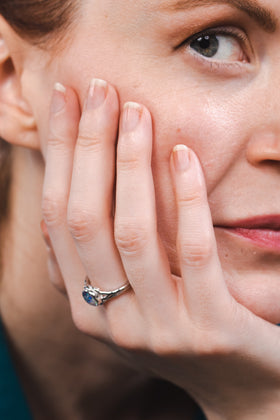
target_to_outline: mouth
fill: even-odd
[[[259,248],[264,248],[276,252],[280,252],[280,215],[267,215],[263,216],[257,216],[257,217],[234,221],[227,224],[215,225],[215,229],[216,228],[222,229],[229,233],[242,238],[245,240],[250,242]]]

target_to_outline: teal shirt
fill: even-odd
[[[32,418],[24,395],[21,386],[17,377],[15,371],[8,349],[2,324],[0,321],[0,420],[32,420]]]

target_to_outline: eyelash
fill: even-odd
[[[224,68],[233,69],[239,69],[242,65],[250,63],[250,60],[248,55],[249,47],[248,38],[244,31],[238,29],[233,27],[219,27],[215,28],[212,28],[201,31],[189,37],[180,44],[176,49],[189,47],[192,42],[196,40],[200,37],[215,35],[220,36],[220,35],[231,36],[235,38],[239,42],[242,49],[247,60],[244,64],[240,61],[236,62],[216,61],[212,59],[205,58],[197,53],[193,52],[192,55],[197,61],[207,66],[212,70]]]

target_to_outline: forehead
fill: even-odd
[[[142,11],[143,13],[172,12],[187,10],[199,7],[210,7],[219,4],[227,4],[238,8],[243,6],[260,9],[259,10],[270,8],[280,11],[280,4],[279,0],[116,0],[86,0],[82,3],[88,6],[89,5],[99,10],[107,10],[108,13],[112,12],[121,11],[125,14],[131,11]]]
[[[155,19],[161,16],[171,19],[179,15],[198,12],[196,16],[203,15],[203,10],[210,9],[218,12],[223,7],[229,7],[246,13],[259,23],[265,29],[269,32],[274,32],[277,26],[280,15],[280,4],[279,0],[136,0],[85,0],[84,6],[85,16],[96,21],[99,18],[106,18],[108,22],[119,29],[126,28],[127,30],[135,28],[142,24],[146,24]]]

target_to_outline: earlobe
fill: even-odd
[[[25,99],[22,95],[20,67],[15,65],[15,61],[19,58],[20,44],[15,49],[15,43],[19,44],[21,40],[19,37],[0,15],[0,137],[12,144],[33,149],[39,149],[39,142],[36,124],[34,116]]]

